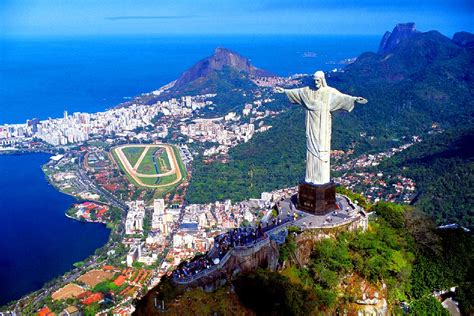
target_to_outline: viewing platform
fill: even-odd
[[[269,212],[260,222],[258,226],[236,228],[215,237],[213,247],[205,255],[197,257],[190,261],[181,264],[172,274],[172,279],[175,284],[185,286],[200,286],[205,287],[218,281],[225,281],[229,276],[233,276],[240,272],[255,269],[259,267],[275,270],[278,264],[278,246],[285,243],[289,226],[298,227],[301,231],[310,230],[323,230],[339,227],[344,227],[348,230],[366,230],[368,225],[368,217],[363,208],[354,203],[347,196],[336,194],[336,210],[324,215],[314,215],[297,209],[295,201],[296,196],[278,201],[273,208],[276,212]]]

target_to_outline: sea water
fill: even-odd
[[[9,123],[23,123],[28,119],[35,117],[42,119],[61,117],[66,109],[70,114],[77,111],[88,112],[102,111],[141,93],[152,91],[174,80],[184,71],[201,59],[212,54],[215,47],[224,47],[233,50],[250,59],[255,66],[285,77],[297,73],[312,73],[317,70],[329,70],[343,65],[332,64],[345,59],[356,57],[363,52],[376,50],[380,38],[372,36],[320,36],[201,36],[117,37],[41,38],[0,38],[0,124]]]

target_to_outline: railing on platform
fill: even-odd
[[[174,282],[181,284],[188,284],[197,280],[205,276],[207,276],[219,269],[222,269],[234,252],[242,251],[254,248],[258,248],[269,242],[269,237],[263,237],[262,240],[254,242],[244,246],[238,246],[233,248],[229,250],[219,262],[219,263],[188,277],[180,278],[173,278]]]

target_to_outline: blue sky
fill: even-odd
[[[393,28],[396,23],[407,22],[416,22],[418,29],[424,31],[435,29],[449,36],[460,30],[474,32],[474,0],[407,0],[395,1],[355,0],[241,0],[237,1],[217,0],[126,0],[122,1],[106,0],[0,0],[0,36],[31,35],[46,35],[53,36],[76,35],[141,34],[380,34]]]

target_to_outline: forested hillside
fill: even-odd
[[[411,207],[382,202],[375,205],[372,209],[377,215],[367,232],[359,233],[345,232],[334,239],[328,238],[317,242],[312,251],[310,261],[302,267],[292,259],[292,254],[298,246],[293,237],[289,237],[286,244],[280,248],[280,259],[286,263],[285,268],[277,273],[264,270],[240,276],[234,283],[235,290],[243,305],[259,313],[271,311],[271,314],[280,315],[339,314],[345,311],[349,314],[356,313],[359,306],[353,303],[362,295],[360,288],[386,284],[386,292],[378,288],[379,298],[384,297],[387,301],[392,314],[402,314],[400,302],[409,302],[411,315],[448,315],[439,302],[431,296],[433,289],[446,289],[452,286],[458,286],[456,299],[464,313],[472,313],[474,305],[472,299],[473,240],[471,235],[461,230],[435,230],[432,221]]]
[[[419,198],[414,202],[419,208],[434,218],[438,224],[454,222],[474,229],[474,215],[473,211],[474,199],[474,156],[474,125],[469,128],[458,130],[449,130],[443,133],[431,135],[424,141],[419,143],[405,151],[398,154],[382,164],[381,168],[388,172],[401,173],[415,180],[419,191]]]

